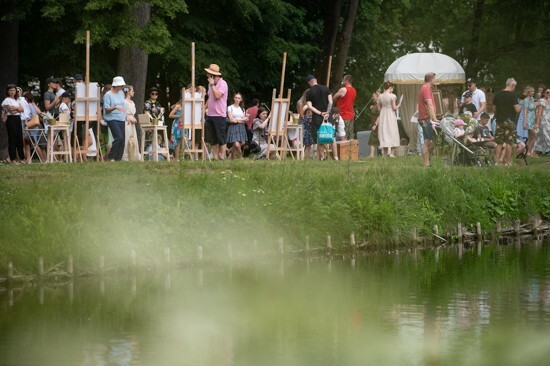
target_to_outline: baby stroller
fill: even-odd
[[[449,145],[450,151],[446,159],[447,164],[454,165],[481,166],[490,166],[494,165],[493,160],[494,155],[492,149],[485,146],[483,142],[472,142],[476,141],[471,137],[476,129],[478,123],[472,118],[466,126],[465,131],[465,135],[456,139],[454,135],[455,123],[455,118],[449,116],[442,119],[440,124],[440,128],[443,134],[445,142]],[[470,144],[465,144],[464,139],[468,139],[468,135],[472,141]]]

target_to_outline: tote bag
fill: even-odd
[[[324,144],[331,143],[334,141],[335,129],[333,125],[328,122],[323,122],[319,128],[317,132],[317,142],[320,144]]]

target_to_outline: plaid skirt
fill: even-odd
[[[247,140],[247,136],[246,129],[244,124],[230,124],[228,127],[227,132],[226,143],[241,142],[246,142]]]

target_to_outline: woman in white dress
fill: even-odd
[[[124,150],[122,160],[126,161],[131,160],[141,160],[141,156],[139,150],[136,127],[137,120],[135,116],[136,112],[135,104],[132,99],[134,95],[134,90],[131,85],[127,85],[124,89],[125,95],[126,120],[125,129],[125,137]]]
[[[395,157],[394,153],[394,149],[400,145],[400,138],[398,129],[396,112],[399,108],[401,104],[396,104],[397,97],[393,92],[393,84],[387,80],[383,85],[384,92],[378,97],[378,107],[380,111],[379,129],[378,133],[380,145],[379,145],[382,150],[384,156]]]
[[[535,127],[536,138],[534,146],[534,150],[542,154],[546,154],[550,153],[550,88],[546,87],[543,92],[537,108]]]

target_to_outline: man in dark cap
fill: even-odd
[[[459,114],[463,114],[464,112],[468,111],[472,113],[472,117],[477,112],[477,108],[476,107],[472,102],[472,94],[470,91],[466,91],[463,95],[464,100],[464,104],[460,107]]]
[[[465,102],[465,94],[470,91],[472,98],[472,103],[476,106],[476,111],[473,116],[476,118],[481,115],[481,113],[485,112],[486,106],[486,98],[485,93],[481,90],[477,88],[477,84],[476,80],[472,78],[467,78],[467,90],[463,94],[461,99],[461,103],[464,104]]]
[[[331,92],[328,87],[318,84],[316,77],[312,75],[308,75],[306,79],[310,88],[306,94],[306,101],[308,108],[313,112],[312,121],[314,130],[317,131],[323,122],[324,116],[329,114],[332,108],[333,101]],[[318,148],[321,161],[325,159],[325,153],[324,148],[319,145]]]
[[[46,80],[46,83],[48,88],[44,94],[43,101],[44,99],[44,108],[45,112],[49,112],[54,117],[58,114],[57,107],[58,109],[61,99],[61,95],[56,95],[57,89],[57,83],[55,78],[51,77]]]

